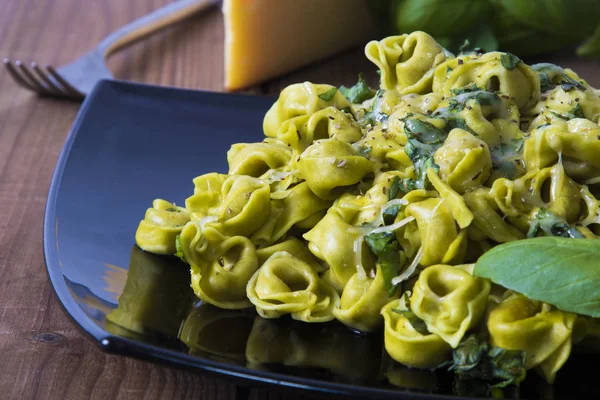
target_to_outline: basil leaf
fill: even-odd
[[[500,145],[490,148],[490,152],[492,160],[492,168],[501,172],[502,172],[503,176],[510,179],[515,179],[517,174],[517,164],[521,162],[521,155],[524,142],[523,138],[518,139],[512,139],[505,143],[501,143]]]
[[[574,116],[574,118],[586,118],[580,105],[581,104],[577,102],[575,106],[569,111],[570,114]]]
[[[349,88],[342,86],[339,87],[340,92],[350,103],[357,104],[361,103],[371,98],[375,95],[375,91],[370,88],[367,83],[364,79],[362,73],[359,73],[358,79],[357,83],[353,86]]]
[[[574,226],[569,225],[567,222],[557,216],[549,209],[541,208],[536,214],[536,216],[531,223],[530,228],[526,236],[530,238],[537,236],[539,232],[544,232],[547,236],[551,236],[571,238],[584,238],[585,236]]]
[[[389,207],[387,207],[382,214],[384,221],[386,225],[389,224],[393,223],[393,222],[397,216],[401,206],[400,204]]]
[[[459,95],[465,93],[477,91],[478,91],[482,90],[473,82],[471,82],[471,83],[463,87],[455,89],[451,89],[451,92],[455,95]]]
[[[425,322],[418,317],[410,310],[392,309],[393,312],[400,314],[406,317],[413,329],[422,335],[428,335],[430,334],[428,330]]]
[[[562,89],[567,92],[573,89],[577,89],[583,91],[587,90],[586,89],[582,82],[580,82],[572,78],[565,73],[563,72],[560,76],[562,79],[560,83]]]
[[[438,144],[443,143],[447,135],[444,131],[436,127],[428,122],[417,119],[409,119],[405,121],[404,130],[409,140],[410,139],[415,139],[424,144]]]
[[[551,304],[563,310],[594,317],[600,317],[600,275],[598,267],[598,256],[600,252],[600,240],[592,239],[574,239],[559,237],[540,237],[510,242],[496,246],[481,256],[474,267],[474,276],[485,278],[508,289],[516,291],[532,299]]]
[[[500,56],[501,64],[505,69],[509,70],[513,70],[521,61],[521,59],[511,53],[505,53]]]
[[[179,258],[185,263],[188,263],[185,258],[184,254],[182,250],[181,240],[180,239],[180,235],[177,235],[175,240],[176,248],[176,252],[174,255]]]
[[[373,233],[365,236],[365,241],[373,253],[378,257],[378,261],[389,296],[393,295],[397,287],[391,283],[392,279],[398,275],[401,267],[402,261],[400,254],[400,246],[395,236],[392,232],[381,232],[377,233]]]
[[[318,95],[319,98],[324,101],[330,101],[334,96],[337,91],[337,88],[334,87],[329,90],[325,92]]]
[[[400,180],[398,176],[395,176],[390,186],[388,193],[388,200],[396,199],[395,198],[400,190]]]
[[[471,334],[461,341],[457,347],[453,352],[453,362],[449,369],[462,377],[492,381],[498,382],[490,387],[505,387],[512,384],[517,384],[524,380],[526,375],[525,360],[526,356],[525,352],[514,350],[508,350],[497,347],[492,347],[488,342],[486,337],[482,335]]]
[[[389,115],[381,111],[383,98],[385,90],[381,89],[376,92],[375,97],[372,103],[369,111],[365,113],[363,117],[358,121],[362,128],[369,124],[373,125],[377,123],[385,124],[389,117]]]

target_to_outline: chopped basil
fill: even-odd
[[[404,303],[407,309],[406,310],[398,309],[393,308],[392,311],[399,314],[405,316],[415,331],[416,331],[422,335],[429,335],[430,333],[427,328],[426,323],[412,312],[410,308],[410,301],[408,293],[404,293],[403,297]]]
[[[562,79],[560,83],[562,89],[566,92],[571,91],[569,90],[577,89],[583,91],[587,90],[586,89],[582,82],[580,82],[572,78],[565,73],[564,72],[560,75]]]
[[[389,116],[381,111],[382,99],[385,93],[385,90],[381,89],[376,92],[375,97],[368,112],[365,113],[363,117],[359,120],[359,124],[363,127],[370,124],[375,125],[376,123],[380,123],[384,124],[388,121]]]
[[[340,92],[350,103],[357,104],[361,103],[371,98],[375,95],[375,91],[370,88],[367,83],[363,78],[362,73],[359,73],[358,79],[357,83],[353,86],[349,88],[342,86],[339,88]]]
[[[473,82],[471,82],[471,83],[463,87],[458,88],[454,89],[451,89],[451,92],[455,95],[459,95],[464,93],[477,91],[482,90]]]
[[[576,118],[586,118],[580,105],[581,104],[577,102],[575,105],[575,106],[568,112]]]
[[[505,53],[500,56],[501,64],[505,69],[509,70],[513,70],[521,61],[521,59],[511,53]]]
[[[516,350],[508,350],[498,347],[491,346],[488,342],[485,337],[481,335],[471,334],[460,342],[456,349],[453,352],[453,362],[449,369],[461,377],[469,379],[477,379],[495,382],[491,387],[504,387],[514,384],[518,384],[523,381],[526,375],[526,371],[525,364],[526,356],[525,352]]]
[[[382,214],[384,219],[385,224],[389,224],[393,223],[398,214],[401,205],[398,204],[390,207],[386,208]]]
[[[490,148],[490,152],[492,160],[492,168],[501,171],[505,177],[512,179],[516,179],[517,169],[517,164],[520,163],[520,156],[524,143],[523,137],[518,139],[513,139],[494,147]]]
[[[331,101],[337,91],[337,88],[334,87],[329,90],[325,92],[318,95],[319,98],[324,101]]]
[[[527,236],[530,238],[538,236],[538,234],[542,232],[547,236],[551,236],[571,238],[584,238],[584,235],[574,226],[570,225],[565,221],[554,214],[550,209],[540,208],[530,226]]]
[[[398,275],[402,264],[401,249],[399,244],[393,232],[381,232],[377,233],[373,233],[365,236],[365,241],[373,253],[378,257],[378,261],[389,296],[393,295],[396,289],[396,286],[392,284],[392,279]]]
[[[388,199],[391,200],[395,198],[399,192],[400,190],[400,180],[398,176],[395,176],[390,186],[388,193]]]
[[[362,146],[362,145],[358,147],[358,150],[359,154],[365,157],[369,157],[368,156],[372,150],[372,147],[370,146]]]

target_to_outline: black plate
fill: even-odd
[[[45,215],[44,248],[49,275],[56,293],[69,315],[106,351],[164,362],[254,382],[345,395],[398,399],[417,398],[458,398],[478,393],[473,385],[457,385],[449,374],[412,370],[390,361],[383,350],[380,332],[367,336],[355,334],[337,323],[319,324],[301,324],[288,319],[262,320],[251,310],[240,312],[224,311],[199,303],[190,290],[188,268],[174,258],[156,256],[142,252],[134,245],[134,235],[139,221],[154,198],[165,198],[180,204],[193,192],[193,177],[212,171],[227,172],[226,153],[232,143],[262,141],[262,118],[275,98],[198,92],[103,80],[86,99],[60,156],[51,186]],[[554,388],[547,386],[532,372],[520,391],[521,398],[599,398],[600,389],[593,377],[593,359],[575,357],[559,374]],[[504,395],[515,396],[515,390],[509,389]]]

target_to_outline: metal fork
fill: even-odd
[[[195,13],[219,2],[218,0],[179,0],[168,4],[116,30],[100,42],[96,48],[71,63],[57,69],[48,64],[43,68],[33,61],[29,66],[19,60],[13,62],[8,58],[4,58],[4,65],[16,83],[25,88],[41,95],[79,100],[89,93],[96,82],[102,79],[111,79],[112,75],[106,65],[105,60],[109,55],[129,44],[141,39],[166,27],[187,18]]]

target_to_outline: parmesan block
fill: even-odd
[[[223,6],[225,35],[225,85],[228,90],[240,89],[278,76],[315,61],[352,47],[364,44],[376,36],[375,25],[371,19],[365,0],[224,0]]]

